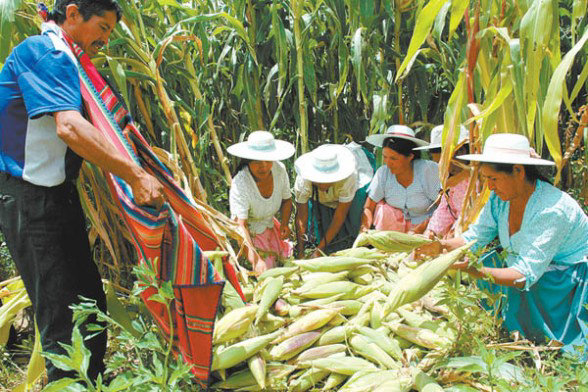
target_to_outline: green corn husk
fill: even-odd
[[[346,375],[353,375],[354,373],[366,370],[376,370],[377,368],[370,361],[355,357],[343,356],[345,357],[337,357],[323,358],[308,362],[306,365],[312,367]]]
[[[388,325],[393,332],[403,338],[423,347],[431,349],[442,349],[451,345],[451,342],[446,338],[442,337],[428,329],[411,327],[407,325],[396,322],[386,324]]]
[[[288,390],[294,392],[301,392],[306,391],[312,388],[317,384],[327,377],[330,373],[329,371],[320,369],[312,369],[312,368],[304,371],[295,379],[289,383]]]
[[[276,278],[270,277],[261,297],[257,311],[255,316],[255,320],[254,324],[257,325],[263,315],[267,313],[269,309],[272,305],[277,299],[281,292],[284,282],[284,278],[281,276]]]
[[[254,355],[265,347],[281,333],[277,331],[273,333],[252,338],[245,340],[220,350],[216,355],[213,355],[211,370],[215,370],[231,368],[237,364],[245,361],[250,357]]]
[[[443,392],[444,390],[434,379],[419,369],[414,369],[413,367],[412,371],[413,377],[413,383],[414,387],[420,392]]]
[[[401,366],[382,349],[376,344],[359,334],[354,334],[349,341],[349,342],[354,351],[363,357],[379,365],[384,368],[391,369],[399,369]]]
[[[315,299],[329,297],[339,293],[343,294],[342,299],[357,299],[376,289],[376,286],[365,286],[347,281],[343,281],[339,282],[332,282],[323,284],[303,293],[299,295],[303,297]]]
[[[276,344],[296,335],[318,329],[326,324],[339,313],[338,309],[320,309],[311,312],[303,316],[287,327],[282,333],[272,344]]]
[[[306,280],[304,284],[295,290],[292,291],[292,294],[298,295],[303,292],[308,291],[320,285],[331,282],[340,281],[344,280],[348,276],[348,271],[341,271],[343,272],[333,273],[328,272],[320,273],[315,273],[320,275],[312,279]]]
[[[295,260],[294,263],[305,270],[313,272],[338,272],[350,270],[363,266],[372,262],[371,260],[350,257],[338,256],[336,257],[320,257],[308,260]]]
[[[213,343],[216,344],[229,341],[242,335],[247,331],[253,320],[258,308],[258,305],[248,305],[248,306],[237,308],[224,315],[216,324],[213,335]]]
[[[375,329],[379,328],[382,324],[382,315],[383,311],[382,307],[378,301],[375,301],[372,307],[370,317],[370,324],[371,328]]]
[[[257,354],[248,359],[247,363],[250,370],[261,389],[265,389],[266,369],[266,362],[261,355]]]
[[[324,307],[327,308],[337,308],[340,310],[340,314],[344,316],[353,316],[358,314],[363,304],[357,300],[339,300],[341,301],[336,301],[329,304]]]
[[[327,331],[319,338],[318,345],[321,346],[329,345],[344,342],[350,337],[352,333],[356,328],[355,326],[347,325],[340,325],[342,326],[337,326]]]
[[[418,300],[430,291],[444,275],[451,265],[459,259],[469,248],[472,242],[448,253],[440,256],[433,260],[424,263],[399,280],[389,296],[384,308],[384,317],[401,306]]]
[[[368,274],[364,274],[351,279],[352,282],[362,285],[368,285],[374,282],[374,278],[373,274],[369,273]]]
[[[325,306],[337,301],[344,296],[344,293],[340,293],[328,297],[307,301],[304,302],[299,305],[301,308],[328,308],[328,306]]]
[[[258,278],[258,283],[270,277],[282,277],[285,279],[291,275],[299,270],[299,267],[295,266],[289,267],[278,267],[269,269],[263,272]]]
[[[380,250],[387,252],[409,252],[423,245],[431,242],[432,241],[420,235],[413,235],[395,231],[388,231],[370,230],[359,235],[356,239],[353,245],[353,249],[364,245],[370,245]]]
[[[384,350],[388,355],[397,360],[402,360],[402,351],[397,341],[388,337],[387,334],[379,330],[377,330],[367,327],[358,327],[357,331]]]
[[[382,260],[387,259],[388,255],[376,249],[363,247],[355,247],[357,248],[352,248],[341,250],[330,255],[333,256],[341,256],[359,258],[371,260]]]
[[[300,354],[296,359],[296,363],[301,363],[311,361],[316,359],[328,357],[332,355],[337,353],[341,353],[346,351],[346,346],[342,344],[330,344],[332,345],[327,345],[315,347],[306,350],[300,353]]]
[[[373,388],[373,392],[407,392],[411,390],[410,381],[407,378],[396,380],[389,380],[385,381],[374,389]]]
[[[375,267],[370,265],[366,265],[366,266],[359,267],[349,272],[348,277],[348,279],[353,279],[359,277],[363,275],[368,274],[379,272],[379,270]]]
[[[218,382],[212,385],[212,389],[223,389],[234,390],[239,388],[257,385],[257,382],[252,372],[248,369],[245,369],[234,373],[229,377],[226,380]]]
[[[266,374],[267,372],[266,380],[266,384],[275,387],[276,383],[276,380],[283,380],[287,378],[290,374],[296,370],[296,366],[291,365],[278,362],[268,362],[266,365]]]
[[[281,361],[290,359],[314,344],[321,336],[321,332],[315,331],[300,334],[287,339],[272,348],[270,352],[271,357],[275,360]]]
[[[341,374],[335,373],[331,373],[326,380],[324,385],[322,391],[329,391],[334,390],[340,385],[347,380],[348,376]]]
[[[262,319],[258,326],[259,332],[262,334],[267,334],[275,331],[282,327],[286,324],[286,320],[283,318],[275,316],[270,313],[266,313]]]
[[[372,391],[387,380],[393,379],[397,379],[400,375],[398,370],[373,370],[369,371],[358,372],[348,379],[346,383],[338,390],[342,392]]]

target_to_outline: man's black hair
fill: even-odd
[[[116,12],[117,22],[120,21],[122,14],[121,8],[115,0],[56,0],[53,9],[49,14],[49,19],[54,21],[58,24],[62,24],[66,18],[66,9],[68,5],[73,4],[77,5],[80,13],[85,21],[89,20],[93,15],[103,16],[104,12],[111,11]]]

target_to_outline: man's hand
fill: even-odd
[[[163,187],[161,183],[154,177],[142,170],[141,175],[137,176],[134,181],[129,183],[133,191],[134,200],[138,205],[151,206],[157,209],[161,208],[164,202]]]

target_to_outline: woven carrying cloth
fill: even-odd
[[[139,206],[134,202],[131,189],[123,180],[107,172],[102,172],[109,186],[110,193],[133,240],[140,262],[159,260],[156,274],[159,279],[172,282],[175,298],[172,304],[173,329],[171,328],[165,306],[148,298],[157,290],[149,288],[143,292],[142,297],[159,326],[167,337],[173,331],[173,345],[175,352],[191,365],[193,374],[202,387],[207,387],[212,357],[212,333],[224,283],[202,251],[216,249],[219,240],[206,224],[205,220],[173,178],[172,174],[155,155],[130,118],[129,114],[115,93],[98,72],[88,56],[54,24],[48,22],[44,27],[53,40],[64,39],[77,61],[81,83],[81,91],[87,119],[114,144],[119,152],[140,165],[162,183],[167,201],[158,212],[152,208]],[[237,276],[231,270],[227,273],[231,282]],[[238,282],[234,281],[232,286],[239,287]]]

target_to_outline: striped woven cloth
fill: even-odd
[[[157,275],[160,280],[172,282],[175,296],[172,307],[173,328],[170,328],[169,317],[163,304],[148,299],[157,291],[152,287],[143,292],[142,297],[159,326],[167,337],[173,331],[173,345],[175,352],[191,365],[195,379],[205,389],[208,385],[212,353],[212,333],[224,282],[202,251],[217,249],[218,239],[206,224],[205,220],[173,178],[172,174],[155,155],[132,121],[128,112],[114,91],[105,81],[84,51],[62,32],[62,37],[76,57],[81,81],[81,91],[86,111],[86,118],[115,145],[119,152],[140,165],[162,183],[167,201],[160,210],[139,206],[134,202],[131,189],[124,181],[108,172],[103,172],[113,198],[132,238],[141,263],[158,260]],[[234,271],[225,271],[233,286],[239,288]],[[49,22],[50,27],[46,29],[49,34],[55,34],[56,26]],[[224,263],[224,268],[230,268],[229,263]]]

